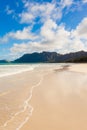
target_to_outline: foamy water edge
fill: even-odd
[[[11,123],[16,117],[17,116],[22,113],[26,111],[28,107],[29,109],[30,107],[30,110],[26,118],[25,119],[15,130],[20,130],[28,121],[32,115],[34,109],[29,103],[29,102],[32,98],[34,88],[38,87],[43,81],[44,77],[45,76],[49,74],[50,73],[47,73],[43,75],[40,80],[37,84],[33,85],[29,93],[30,93],[29,97],[25,100],[23,107],[23,109],[22,110],[17,112],[18,113],[14,113],[16,114],[10,118],[10,119],[5,122],[3,126],[0,127],[4,129],[2,130],[5,130],[5,126],[6,128],[10,122]]]
[[[41,83],[43,79],[43,77],[41,77],[40,81],[35,85],[33,85],[29,93],[29,97],[25,100],[23,107],[24,108],[13,115],[15,116],[13,116],[8,120],[5,122],[3,126],[0,127],[4,130],[8,125],[8,124],[12,122],[16,117],[17,116],[22,113],[26,111],[28,107],[29,109],[30,107],[30,110],[27,117],[25,119],[16,129],[16,130],[20,130],[23,126],[29,119],[32,114],[33,110],[33,108],[29,103],[30,99],[31,101],[33,90],[34,88],[39,86]]]
[[[39,67],[39,63],[38,65],[30,65],[24,64],[26,65],[2,65],[4,66],[0,65],[0,78],[9,76],[19,74],[23,72],[31,71],[35,69],[37,67]]]
[[[34,88],[39,86],[42,82],[44,78],[44,76],[48,75],[49,73],[49,72],[45,74],[41,77],[41,78],[39,82],[31,87],[31,89],[29,93],[30,94],[28,98],[24,101],[23,105],[23,109],[14,114],[10,119],[5,122],[3,126],[1,126],[2,130],[8,130],[4,128],[8,127],[8,124],[12,122],[17,116],[20,116],[18,115],[26,111],[27,109],[28,108],[29,108],[29,112],[27,116],[24,120],[15,130],[20,130],[24,125],[25,124],[26,124],[32,115],[32,113],[34,109],[29,103],[29,101],[30,101],[32,97],[33,91]],[[62,66],[61,68],[63,68]],[[28,71],[27,69],[26,71]],[[33,69],[34,69],[34,68],[33,67]],[[31,68],[31,70],[32,70],[32,69]],[[25,70],[24,69],[24,71],[25,71]],[[23,72],[23,71],[22,70],[22,72]],[[20,71],[20,73],[21,73],[21,72]],[[17,73],[16,72],[16,74],[17,74]]]

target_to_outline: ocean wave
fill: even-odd
[[[12,75],[17,74],[24,72],[33,70],[34,68],[38,66],[39,65],[30,65],[24,64],[26,65],[0,65],[0,78],[3,77]]]

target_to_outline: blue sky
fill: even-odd
[[[0,9],[0,59],[2,59],[13,60],[21,56],[26,53],[31,53],[37,51],[37,52],[48,51],[56,51],[59,53],[63,53],[61,54],[72,52],[83,50],[87,51],[87,0],[11,0],[1,0]]]

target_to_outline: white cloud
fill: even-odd
[[[37,3],[32,3],[26,2],[28,3],[25,3],[26,10],[21,13],[20,15],[21,19],[21,23],[29,23],[36,19],[38,17],[42,18],[40,19],[43,20],[47,18],[45,17],[50,17],[51,13],[52,15],[53,10],[55,10],[55,4],[49,3],[50,2],[41,4]]]
[[[83,3],[87,3],[87,0],[82,0]]]
[[[63,9],[66,8],[68,12],[72,4],[77,5],[81,4],[79,3],[81,2],[77,3],[76,4],[74,0],[60,0],[60,2],[57,2],[57,0],[53,0],[50,4],[50,2],[45,2],[41,3],[31,2],[24,0],[24,9],[20,15],[19,15],[21,24],[22,23],[26,23],[32,26],[25,27],[21,30],[18,30],[14,32],[12,31],[8,33],[4,36],[0,38],[0,43],[3,42],[5,43],[11,39],[21,40],[19,41],[22,43],[14,43],[12,47],[10,48],[11,56],[12,54],[15,58],[26,53],[31,53],[37,51],[39,52],[44,51],[56,51],[60,53],[67,53],[72,51],[87,50],[87,18],[85,18],[77,25],[76,29],[72,30],[67,30],[63,24],[59,25],[57,20],[59,20],[62,18],[63,14]],[[36,18],[40,18],[40,23],[41,21],[42,25],[39,29],[38,33],[36,35],[33,31],[32,33],[32,28],[34,24]],[[8,14],[11,14],[10,9],[8,6],[7,10]],[[84,3],[86,3],[86,0],[84,0]],[[23,42],[26,40],[28,42]]]
[[[32,28],[33,27],[28,26],[30,27],[26,27],[22,29],[24,30],[18,30],[15,32],[10,32],[5,35],[4,36],[0,38],[0,43],[5,43],[9,41],[10,39],[23,40],[34,40],[38,38],[38,36],[31,32]]]
[[[87,18],[84,18],[81,22],[77,27],[75,31],[75,34],[78,36],[76,37],[85,38],[87,39]]]
[[[7,5],[5,11],[8,15],[15,13],[14,12],[14,10],[12,9],[10,9],[9,5]]]
[[[44,23],[44,24],[41,29],[41,33],[42,37],[46,39],[47,40],[54,40],[55,35],[55,31],[52,31],[57,29],[57,25],[53,20],[49,19]]]
[[[0,43],[7,43],[8,41],[8,34],[4,35],[6,36],[0,37]]]
[[[86,31],[87,23],[87,18],[84,18],[81,22],[76,28],[76,29],[70,31],[66,29],[64,25],[57,25],[52,19],[48,19],[44,24],[41,29],[39,36],[40,37],[38,42],[30,42],[18,44],[17,43],[13,45],[13,46],[10,50],[12,54],[17,55],[18,55],[26,53],[31,53],[37,51],[37,52],[46,51],[57,51],[59,53],[66,53],[70,52],[74,51],[72,52],[83,50],[87,50],[87,29]],[[82,38],[86,39],[85,40],[85,43],[84,40]]]
[[[47,19],[49,18],[54,20],[57,21],[55,20],[60,20],[63,14],[63,12],[62,12],[65,7],[69,7],[68,8],[73,4],[73,0],[62,0],[59,2],[57,2],[56,0],[54,1],[50,2],[52,3],[48,2],[44,2],[40,3],[25,1],[24,4],[24,6],[25,10],[19,15],[21,19],[20,22],[23,23],[30,23],[34,22],[35,19],[39,17],[40,17],[40,21],[43,22]]]
[[[39,43],[35,42],[26,42],[28,43],[23,43],[19,44],[15,43],[13,46],[13,47],[10,48],[10,53],[11,51],[10,55],[14,56],[13,57],[11,60],[15,59],[15,58],[19,57],[24,54],[27,53],[31,53],[36,51],[39,52],[40,52],[42,48],[42,50],[45,48],[42,47],[43,45]]]
[[[9,33],[9,37],[20,40],[30,40],[31,38],[31,40],[36,38],[36,36],[32,33],[31,32],[31,28],[29,27],[27,27],[22,30],[23,31],[17,30],[19,31]]]
[[[71,6],[73,4],[73,0],[61,0],[61,4],[62,8]]]
[[[21,23],[29,23],[33,22],[34,18],[35,18],[33,14],[29,14],[28,12],[22,12],[24,13],[20,14],[21,19]]]

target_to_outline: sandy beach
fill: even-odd
[[[60,64],[59,66],[56,64],[51,65],[47,64],[49,65],[41,65],[33,70],[14,75],[4,77],[0,78],[0,130],[87,130],[87,77],[87,64]]]

